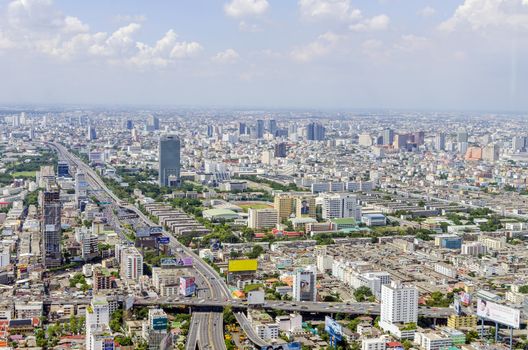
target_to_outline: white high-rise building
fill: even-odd
[[[404,286],[399,282],[395,281],[388,285],[382,285],[381,290],[381,312],[379,325],[383,330],[392,334],[400,338],[413,338],[415,330],[398,327],[410,323],[417,323],[418,319],[418,300],[419,294],[417,288],[413,286]]]
[[[136,247],[127,247],[122,250],[120,256],[120,273],[121,277],[130,280],[138,281],[143,274],[143,257]]]
[[[418,319],[418,291],[416,287],[412,286],[404,286],[398,282],[394,281],[389,285],[382,285],[381,290],[381,320],[392,324],[397,323],[416,323]]]
[[[110,310],[108,302],[105,296],[93,296],[90,306],[86,308],[86,349],[91,350],[96,348],[96,346],[93,335],[106,326],[107,327],[110,321]]]
[[[303,271],[297,271],[294,276],[293,281],[293,299],[296,301],[316,301],[317,294],[316,285],[316,273],[315,269],[307,269]]]
[[[323,202],[322,209],[322,213],[323,219],[346,218],[353,218],[357,221],[361,221],[361,208],[358,204],[356,195],[344,193],[335,193],[333,194],[325,194],[322,196]]]

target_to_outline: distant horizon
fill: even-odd
[[[4,83],[0,85],[0,101],[10,104],[93,105],[189,106],[201,108],[237,108],[341,110],[362,109],[452,111],[500,111],[524,113],[528,107],[528,0],[393,0],[389,1],[353,0],[231,0],[159,1],[147,3],[135,0],[93,1],[87,2],[59,0],[5,0],[0,3],[0,74]]]

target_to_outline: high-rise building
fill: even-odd
[[[294,214],[295,208],[296,197],[289,193],[277,193],[274,198],[274,207],[277,211],[280,223],[281,222],[288,219]]]
[[[315,269],[307,269],[302,271],[298,271],[294,274],[293,279],[293,300],[298,301],[316,301],[317,296],[316,281],[316,273]]]
[[[382,285],[381,290],[381,312],[380,321],[390,324],[401,324],[416,323],[418,319],[418,296],[419,294],[417,288],[413,286],[405,286],[395,280],[389,285]]]
[[[527,138],[524,136],[514,136],[512,140],[512,150],[515,152],[523,151],[526,150],[526,144]]]
[[[127,279],[131,280],[138,281],[143,274],[143,257],[136,247],[128,247],[123,249],[120,253],[120,273],[121,277]]]
[[[275,119],[271,119],[269,120],[268,121],[268,132],[273,135],[275,136],[276,135],[277,127],[277,123]]]
[[[87,194],[88,182],[87,182],[85,173],[79,170],[77,170],[77,172],[75,176],[75,199],[78,207],[82,206],[81,205],[81,202],[87,199]]]
[[[277,158],[285,158],[287,155],[287,146],[285,142],[279,142],[281,143],[277,143],[275,146],[274,156]]]
[[[388,128],[384,130],[382,135],[383,145],[392,145],[394,141],[394,133],[392,129]]]
[[[98,347],[95,347],[96,340],[94,336],[102,332],[107,329],[110,321],[110,309],[109,304],[105,296],[93,296],[89,307],[86,308],[86,332],[86,349],[95,349]]]
[[[393,146],[396,148],[400,149],[405,148],[409,140],[409,135],[407,134],[396,134],[394,137]]]
[[[148,322],[145,326],[143,330],[143,336],[147,341],[148,345],[148,349],[158,349],[167,348],[166,346],[162,347],[161,345],[167,337],[168,318],[166,314],[163,309],[149,309],[148,318]]]
[[[153,115],[149,115],[147,122],[147,129],[148,131],[152,131],[159,130],[160,128],[159,118]]]
[[[419,146],[424,144],[425,140],[425,135],[424,131],[420,131],[413,134],[414,136],[414,143],[415,143]]]
[[[457,142],[468,142],[468,134],[466,130],[462,129],[460,129],[457,133]]]
[[[257,139],[259,139],[263,138],[264,134],[264,120],[257,120],[256,125],[255,135]]]
[[[90,124],[89,123],[87,130],[87,140],[90,141],[95,140],[97,137],[97,135],[95,127]]]
[[[132,130],[133,128],[133,121],[129,119],[128,118],[125,122],[125,128],[128,130]]]
[[[261,229],[274,228],[279,222],[278,212],[276,209],[268,208],[262,209],[249,209],[248,224],[249,228],[257,229]]]
[[[239,135],[242,135],[247,134],[247,130],[246,123],[242,122],[239,122]]]
[[[444,133],[440,133],[436,135],[434,141],[434,149],[438,151],[445,150],[445,135]]]
[[[45,191],[41,193],[41,201],[40,206],[42,209],[42,218],[41,222],[42,236],[42,246],[41,251],[43,264],[47,268],[57,267],[61,265],[61,232],[61,217],[62,205],[60,199],[60,190],[56,184],[48,184],[48,185]]]
[[[165,135],[160,137],[158,150],[159,166],[159,185],[167,187],[178,185],[180,180],[180,139],[175,135]]]
[[[69,172],[69,163],[66,161],[59,161],[57,167],[57,177],[70,177]]]
[[[309,123],[306,127],[306,139],[310,141],[321,141],[325,140],[325,136],[326,130],[324,126],[322,124],[313,122]]]
[[[495,162],[499,160],[500,152],[499,145],[495,143],[491,143],[489,144],[483,148],[482,155],[482,159],[485,161],[491,162]]]
[[[211,138],[213,136],[214,132],[214,127],[211,125],[207,125],[207,137]]]
[[[326,194],[323,194],[322,198],[323,200],[322,211],[322,215],[323,219],[346,218],[353,218],[357,221],[361,221],[361,206],[357,203],[357,199],[356,195],[344,193],[330,193]]]

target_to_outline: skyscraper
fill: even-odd
[[[178,136],[174,135],[165,135],[160,137],[158,150],[159,164],[159,186],[171,186],[178,185],[180,178],[180,140]]]
[[[90,124],[88,125],[87,134],[87,140],[90,141],[95,140],[97,137],[96,131],[94,127]]]
[[[212,137],[214,133],[214,129],[212,125],[207,125],[207,137],[211,138]]]
[[[416,323],[418,319],[418,290],[412,286],[405,286],[394,280],[390,285],[383,285],[381,288],[381,312],[379,325],[386,331],[393,333],[397,333],[398,331],[396,324],[401,324]]]
[[[324,126],[319,123],[312,122],[306,126],[306,136],[307,140],[312,141],[321,141],[325,139],[325,132],[326,130]]]
[[[43,264],[47,268],[57,267],[61,265],[61,212],[62,206],[60,200],[60,191],[57,185],[55,184],[49,184],[46,189],[41,195],[42,221],[41,219],[42,239],[42,246],[41,251]]]
[[[383,145],[392,145],[394,140],[394,133],[392,129],[388,128],[384,130],[382,135],[383,141]]]
[[[86,349],[94,349],[98,348],[94,346],[96,342],[101,342],[93,336],[99,333],[105,331],[110,334],[108,327],[110,320],[110,309],[109,304],[105,296],[93,296],[90,306],[86,308],[86,316],[85,314],[86,322],[86,332],[85,330],[86,338]],[[99,347],[100,350],[103,347]]]
[[[323,195],[322,216],[324,219],[345,218],[353,218],[357,221],[361,221],[361,206],[357,204],[357,199],[356,195],[344,193],[329,193]]]
[[[246,123],[242,122],[239,122],[239,135],[242,135],[247,134],[247,130]]]
[[[147,129],[148,131],[152,131],[159,130],[160,126],[159,122],[159,118],[155,116],[151,115],[149,115],[147,123]]]
[[[268,132],[273,135],[275,135],[277,130],[277,124],[275,119],[272,119],[268,120]]]
[[[457,142],[468,142],[468,132],[463,129],[459,129],[459,131],[457,133]]]
[[[435,150],[439,151],[441,150],[445,150],[445,135],[444,133],[440,133],[435,136],[435,142],[434,146]]]
[[[69,163],[66,161],[59,161],[57,167],[57,177],[70,177],[69,172]]]
[[[278,158],[284,158],[287,156],[287,152],[286,143],[284,142],[280,142],[275,145],[275,149],[274,156]]]
[[[257,120],[255,135],[257,136],[255,137],[259,139],[263,138],[264,132],[264,120]]]

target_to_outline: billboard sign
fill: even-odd
[[[191,257],[185,257],[183,258],[164,258],[160,260],[160,265],[163,267],[192,267],[193,265],[193,258]]]
[[[136,230],[136,237],[139,238],[143,238],[150,237],[150,235],[149,228],[145,227],[141,227]]]
[[[168,321],[167,317],[161,316],[157,316],[159,317],[154,317],[152,320],[152,328],[155,330],[165,330],[167,329]]]
[[[160,236],[162,237],[157,237],[156,239],[158,244],[160,244],[164,245],[169,244],[170,240],[170,238],[165,236]]]
[[[261,347],[261,350],[300,350],[301,348],[301,344],[298,342],[293,342],[289,343],[282,344],[270,345]]]
[[[258,260],[254,259],[245,259],[233,260],[233,259],[228,261],[228,271],[231,272],[243,272],[256,271],[258,267]]]
[[[482,318],[515,328],[520,328],[520,310],[486,300],[480,299],[480,297],[477,301],[477,316]]]
[[[187,277],[180,277],[180,294],[183,296],[187,296],[185,297],[191,296],[195,293],[196,287],[195,281],[195,277],[189,276],[185,276]]]
[[[105,339],[103,342],[103,350],[114,350],[114,340],[112,339]]]
[[[299,293],[301,301],[310,301],[314,300],[315,292],[315,276],[312,272],[308,271],[304,271],[297,273],[296,277],[300,280],[295,282],[299,289],[300,293]]]
[[[160,226],[152,226],[154,227],[149,227],[150,236],[151,235],[158,235],[162,234],[163,230],[164,229]]]
[[[342,327],[338,322],[331,318],[327,316],[325,318],[325,332],[327,332],[332,340],[334,340],[334,342],[333,343],[341,341],[342,337]]]
[[[460,295],[460,299],[463,304],[467,306],[471,304],[471,294],[464,292],[463,291]]]

